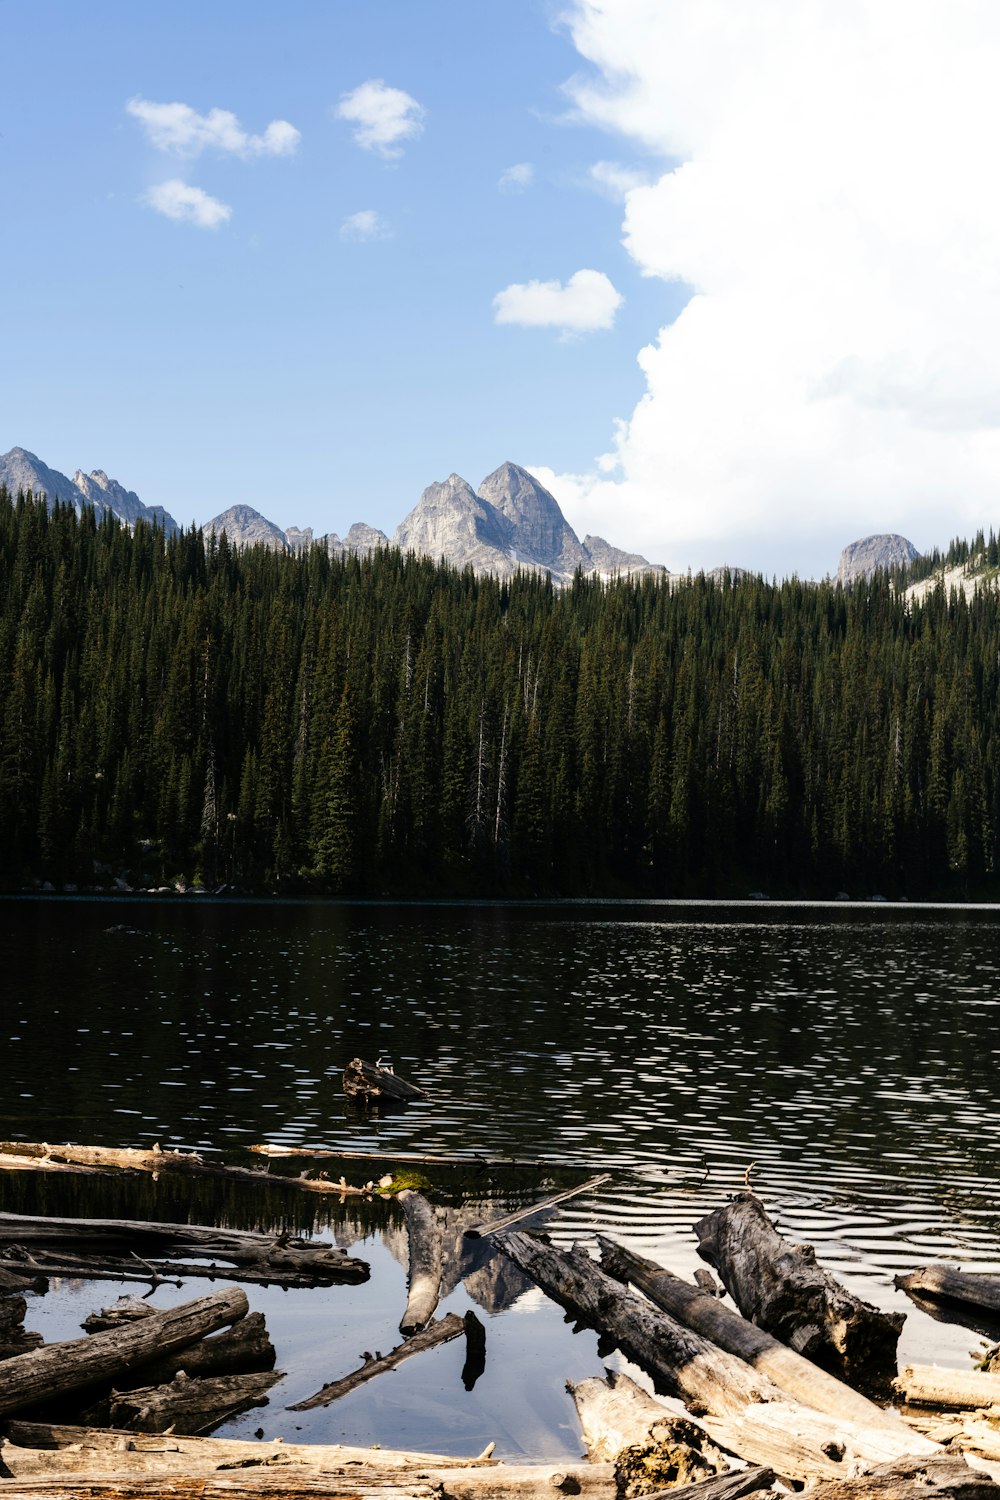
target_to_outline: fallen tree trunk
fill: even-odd
[[[406,1221],[408,1244],[408,1299],[399,1330],[405,1334],[414,1333],[426,1325],[434,1315],[440,1297],[443,1261],[442,1226],[433,1206],[419,1193],[405,1188],[396,1197],[403,1208]]]
[[[1000,1375],[978,1371],[964,1371],[945,1369],[934,1366],[906,1366],[894,1382],[894,1389],[909,1403],[940,1408],[987,1408],[1000,1405]]]
[[[297,1286],[368,1280],[369,1266],[326,1241],[314,1241],[206,1226],[150,1222],[39,1217],[0,1213],[0,1246],[8,1246],[2,1263],[7,1269],[19,1268],[26,1279],[59,1274],[84,1277],[103,1273],[119,1279],[149,1281],[140,1273],[143,1268],[155,1278],[174,1279],[180,1276],[214,1277]],[[180,1264],[154,1257],[175,1255],[187,1251],[206,1263]],[[215,1258],[232,1263],[233,1269],[213,1263]]]
[[[172,1308],[127,1327],[112,1329],[68,1342],[50,1345],[0,1362],[0,1415],[22,1410],[52,1397],[113,1379],[117,1374],[190,1344],[221,1327],[234,1323],[248,1312],[247,1296],[239,1289],[232,1289]]]
[[[343,1090],[348,1097],[368,1101],[403,1103],[426,1096],[420,1088],[395,1075],[392,1071],[370,1063],[360,1058],[354,1058],[347,1064],[343,1077]]]
[[[465,1329],[464,1320],[455,1314],[449,1314],[442,1319],[429,1325],[384,1356],[369,1357],[361,1367],[347,1376],[325,1386],[312,1396],[287,1408],[291,1411],[305,1410],[327,1405],[383,1372],[396,1367],[405,1359],[458,1337]]]
[[[777,1232],[754,1193],[742,1192],[724,1207],[713,1212],[695,1225],[699,1254],[714,1267],[743,1315],[807,1358],[836,1372],[856,1372],[868,1380],[890,1378],[895,1371],[896,1347],[904,1315],[885,1312],[855,1296],[817,1263],[812,1246],[790,1244]]]
[[[236,1181],[258,1186],[278,1187],[300,1192],[372,1197],[375,1185],[352,1186],[343,1181],[334,1184],[325,1178],[290,1177],[202,1158],[198,1153],[158,1149],[116,1148],[38,1143],[2,1142],[0,1146],[0,1170],[31,1170],[96,1175],[123,1172],[144,1172],[156,1177],[167,1173]]]
[[[295,1157],[318,1160],[325,1159],[351,1161],[376,1162],[387,1168],[397,1164],[454,1166],[463,1168],[543,1171],[546,1165],[540,1161],[520,1161],[515,1158],[487,1158],[476,1153],[469,1155],[423,1153],[384,1153],[322,1148],[291,1147],[278,1144],[258,1143],[246,1148],[251,1152],[273,1158]]]
[[[897,1414],[881,1408],[729,1308],[713,1296],[685,1282],[658,1265],[599,1235],[602,1265],[614,1278],[634,1284],[656,1305],[721,1348],[745,1361],[795,1400],[834,1417],[845,1418],[866,1427],[883,1428],[898,1435],[900,1454],[913,1451],[908,1445],[911,1434]]]
[[[962,1458],[942,1454],[927,1458],[904,1459],[877,1468],[859,1477],[823,1482],[809,1492],[810,1500],[1000,1500],[1000,1487],[989,1476],[970,1467]]]
[[[971,1305],[1000,1317],[1000,1276],[981,1273],[965,1273],[939,1263],[934,1263],[894,1277],[894,1286],[909,1293],[917,1293],[923,1296]]]
[[[189,1379],[182,1371],[170,1383],[141,1387],[125,1392],[114,1392],[109,1404],[109,1418],[112,1427],[149,1433],[177,1432],[190,1435],[208,1432],[227,1418],[257,1405],[266,1404],[268,1391],[284,1376],[279,1372],[272,1372]]]
[[[606,1380],[594,1377],[567,1386],[575,1404],[589,1458],[593,1461],[609,1461],[614,1464],[619,1496],[647,1495],[651,1489],[689,1484],[730,1471],[730,1462],[695,1423],[672,1413],[641,1390],[626,1374],[608,1371]]]
[[[190,1377],[245,1374],[273,1369],[276,1357],[275,1350],[267,1331],[263,1314],[252,1311],[231,1328],[144,1366],[141,1371],[144,1382],[154,1384],[172,1380],[181,1370]]]
[[[693,1484],[647,1495],[644,1500],[741,1500],[745,1496],[769,1489],[775,1478],[774,1472],[762,1465],[741,1471],[722,1475]]]
[[[494,1221],[485,1221],[463,1231],[467,1239],[477,1239],[491,1235],[516,1224],[535,1217],[560,1203],[581,1195],[586,1192],[595,1190],[611,1179],[612,1173],[602,1173],[573,1188],[546,1197]]]
[[[744,1362],[726,1353],[611,1279],[583,1251],[560,1252],[522,1231],[512,1230],[496,1235],[496,1242],[546,1293],[580,1319],[614,1339],[630,1359],[648,1371],[664,1393],[681,1398],[693,1412],[739,1413],[755,1401],[779,1398],[780,1392],[768,1379],[755,1373]]]

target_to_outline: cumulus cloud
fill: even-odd
[[[199,228],[216,229],[229,221],[232,210],[229,206],[212,197],[201,189],[178,179],[173,179],[152,187],[143,195],[142,202],[159,213],[175,221],[193,224]]]
[[[347,217],[341,225],[340,236],[342,240],[359,242],[389,238],[390,232],[387,222],[374,210],[366,208]]]
[[[533,184],[535,168],[531,162],[521,162],[508,167],[501,175],[498,181],[498,187],[503,192],[522,192]]]
[[[299,130],[285,120],[273,120],[261,135],[248,134],[232,112],[216,108],[203,115],[181,102],[157,103],[136,97],[126,104],[127,112],[141,123],[150,141],[157,149],[192,158],[208,149],[247,158],[259,156],[287,156],[294,153],[301,139]]]
[[[618,517],[616,540],[654,553],[674,566],[745,562],[768,571],[797,566],[805,573],[835,567],[838,546],[869,531],[902,530],[923,547],[995,520],[1000,467],[1000,200],[992,188],[1000,126],[1000,12],[986,0],[945,8],[914,0],[859,0],[849,5],[803,5],[794,0],[715,0],[571,0],[567,24],[589,71],[568,86],[575,114],[660,158],[658,181],[625,187],[624,241],[639,270],[690,295],[679,315],[665,324],[638,356],[647,389],[600,467],[552,484],[580,529]]]
[[[554,327],[571,334],[611,329],[616,313],[624,299],[604,273],[589,269],[582,269],[573,274],[566,283],[534,280],[524,284],[512,284],[498,293],[492,301],[497,324],[515,324],[526,327]]]
[[[591,166],[589,173],[590,184],[604,195],[616,201],[624,201],[628,193],[635,188],[648,184],[650,178],[647,174],[612,161],[599,161]]]
[[[419,136],[423,129],[424,109],[417,101],[404,91],[387,85],[382,79],[372,79],[363,83],[351,92],[343,95],[336,109],[336,116],[354,125],[353,138],[362,148],[374,151],[388,159],[398,158],[402,153],[402,142]]]

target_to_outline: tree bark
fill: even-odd
[[[896,1433],[902,1445],[912,1437],[897,1413],[884,1410],[720,1302],[717,1298],[683,1281],[660,1266],[599,1235],[602,1264],[611,1276],[634,1285],[659,1307],[724,1350],[748,1363],[795,1400],[835,1417],[846,1418],[867,1427],[884,1428]],[[913,1450],[907,1446],[900,1446],[900,1454]]]
[[[776,1399],[781,1393],[766,1377],[759,1376],[743,1363],[613,1281],[583,1251],[560,1252],[522,1231],[512,1230],[496,1235],[496,1242],[547,1294],[591,1326],[613,1338],[627,1356],[649,1372],[664,1393],[681,1398],[692,1411],[738,1414],[755,1401]]]
[[[897,1288],[931,1298],[968,1304],[1000,1317],[1000,1276],[981,1273],[965,1273],[945,1265],[935,1263],[895,1277],[893,1282]]]
[[[172,1308],[128,1327],[112,1329],[68,1342],[49,1345],[0,1363],[0,1415],[24,1409],[41,1401],[114,1378],[119,1373],[186,1346],[221,1327],[237,1322],[249,1310],[245,1293],[235,1288]]]
[[[424,1327],[433,1317],[440,1297],[443,1261],[442,1226],[434,1207],[419,1193],[406,1189],[399,1192],[397,1199],[404,1211],[408,1238],[408,1299],[399,1330],[406,1336]]]
[[[205,1433],[229,1417],[257,1405],[266,1404],[268,1390],[282,1378],[281,1372],[267,1372],[191,1379],[180,1373],[168,1384],[142,1386],[126,1392],[114,1392],[109,1404],[110,1424],[116,1428],[152,1433],[177,1432],[190,1435]]]
[[[741,1500],[745,1496],[770,1489],[775,1477],[773,1471],[763,1466],[758,1466],[741,1471],[718,1476],[690,1485],[658,1492],[645,1496],[643,1500]]]
[[[429,1325],[386,1355],[367,1358],[361,1367],[347,1376],[325,1386],[312,1396],[287,1408],[291,1411],[305,1410],[327,1405],[381,1373],[394,1368],[405,1359],[449,1341],[463,1333],[465,1326],[463,1319],[454,1313]]]
[[[717,1269],[726,1288],[744,1316],[805,1357],[837,1373],[857,1372],[870,1381],[889,1379],[895,1373],[896,1347],[904,1315],[884,1312],[853,1295],[817,1263],[812,1246],[790,1244],[777,1232],[756,1196],[745,1191],[695,1225],[699,1254]]]
[[[972,1370],[964,1371],[945,1369],[934,1366],[906,1366],[894,1383],[894,1388],[909,1403],[940,1408],[987,1408],[1000,1405],[1000,1375]]]

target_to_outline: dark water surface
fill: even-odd
[[[328,904],[204,903],[187,901],[11,901],[0,904],[0,1138],[187,1147],[232,1154],[255,1142],[391,1151],[479,1153],[614,1170],[615,1180],[597,1196],[569,1202],[546,1226],[560,1244],[605,1232],[689,1275],[696,1265],[691,1224],[743,1185],[746,1174],[787,1233],[814,1241],[824,1262],[866,1297],[908,1311],[899,1358],[966,1366],[976,1334],[928,1319],[892,1288],[892,1274],[935,1258],[1000,1271],[1000,1132],[996,1129],[1000,1004],[1000,920],[910,912],[906,921],[867,914],[732,909],[723,920],[689,920],[677,907],[336,906]],[[265,1312],[286,1378],[266,1406],[230,1424],[227,1431],[475,1453],[493,1438],[504,1455],[578,1453],[579,1435],[563,1382],[601,1370],[593,1334],[574,1335],[557,1308],[519,1283],[503,1260],[465,1265],[442,1310],[477,1309],[487,1326],[487,1370],[471,1393],[462,1389],[462,1341],[416,1358],[325,1411],[287,1414],[285,1406],[354,1368],[362,1351],[392,1348],[405,1300],[405,1235],[393,1210],[347,1205],[318,1218],[373,1267],[367,1285],[297,1293],[250,1288],[250,1305]],[[339,1079],[349,1057],[382,1055],[427,1090],[428,1100],[383,1121],[350,1119]],[[58,1284],[28,1316],[49,1338],[72,1336],[85,1313],[116,1298],[117,1286]],[[67,1185],[22,1176],[0,1184],[0,1207],[52,1213]],[[138,1218],[185,1210],[175,1187],[144,1185],[131,1211]],[[102,1212],[76,1180],[76,1213]],[[186,1205],[195,1219],[211,1211],[211,1197]],[[201,1293],[158,1290],[159,1305]]]

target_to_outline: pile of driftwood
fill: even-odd
[[[251,1312],[241,1286],[163,1311],[129,1296],[86,1321],[86,1337],[47,1347],[24,1329],[26,1294],[50,1275],[109,1276],[153,1284],[195,1276],[299,1286],[363,1279],[368,1267],[324,1242],[198,1226],[0,1215],[0,1500],[25,1495],[121,1500],[142,1495],[384,1497],[388,1500],[486,1500],[557,1493],[611,1500],[663,1495],[713,1500],[805,1490],[817,1500],[880,1496],[885,1500],[1000,1500],[1000,1373],[909,1370],[896,1377],[896,1346],[903,1318],[862,1302],[820,1267],[811,1248],[786,1242],[753,1193],[743,1193],[696,1225],[699,1252],[723,1282],[700,1270],[693,1285],[608,1239],[599,1239],[599,1261],[581,1249],[561,1250],[517,1225],[579,1192],[600,1187],[603,1176],[505,1215],[470,1221],[409,1187],[396,1193],[403,1215],[409,1292],[396,1349],[364,1355],[361,1366],[330,1381],[291,1412],[327,1405],[404,1360],[464,1335],[466,1389],[484,1368],[486,1331],[474,1314],[436,1316],[439,1301],[479,1256],[502,1250],[513,1275],[533,1282],[647,1375],[657,1397],[617,1371],[570,1386],[589,1458],[583,1463],[507,1465],[486,1452],[469,1458],[316,1445],[230,1442],[205,1435],[233,1414],[265,1401],[280,1376],[262,1316]],[[930,1267],[899,1282],[915,1297],[978,1299],[987,1311],[1000,1309],[1000,1278],[963,1277]],[[69,1148],[37,1148],[57,1157]]]

